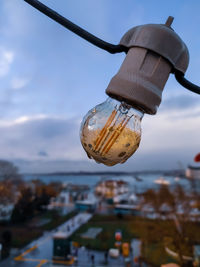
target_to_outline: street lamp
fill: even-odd
[[[93,158],[97,162],[112,166],[118,163],[123,163],[136,151],[139,146],[141,135],[141,121],[144,113],[155,115],[162,99],[162,92],[167,81],[170,73],[174,74],[177,81],[186,88],[200,95],[200,87],[193,84],[184,78],[189,62],[189,53],[186,45],[171,27],[173,21],[173,17],[169,17],[165,24],[148,24],[134,27],[125,34],[118,45],[114,45],[106,42],[89,33],[71,22],[43,4],[36,0],[23,0],[43,13],[86,40],[102,49],[114,54],[115,53],[125,52],[126,56],[124,61],[118,72],[111,80],[106,90],[106,94],[110,97],[103,103],[98,105],[88,112],[82,121],[80,135],[82,145],[89,158]]]

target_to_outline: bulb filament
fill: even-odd
[[[100,132],[95,142],[94,152],[99,153],[103,156],[104,155],[108,153],[122,132],[133,115],[132,116],[128,116],[124,114],[122,119],[118,126],[117,125],[120,119],[120,117],[122,113],[118,113],[116,109],[114,109],[106,122],[105,126],[103,128]]]

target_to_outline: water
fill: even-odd
[[[36,175],[32,174],[30,175],[24,175],[23,177],[25,181],[30,181],[34,179],[38,179],[47,184],[53,182],[70,183],[77,185],[87,185],[91,187],[95,186],[95,185],[101,178],[101,176],[95,175]]]
[[[134,192],[139,193],[140,193],[152,188],[154,189],[158,189],[161,185],[155,183],[154,181],[162,176],[159,174],[149,174],[137,175],[141,179],[136,179],[134,175],[116,175],[118,176],[110,175],[83,175],[79,174],[81,175],[24,175],[24,180],[26,181],[30,181],[34,179],[38,179],[47,184],[51,182],[55,182],[70,183],[77,185],[87,185],[91,187],[89,188],[93,188],[99,181],[106,179],[111,179],[122,180],[128,182],[130,187]],[[178,184],[182,186],[187,193],[192,189],[191,180],[187,179],[181,178],[178,180],[174,178],[176,177],[170,176],[163,176],[165,180],[169,181],[170,185],[169,183],[170,189],[174,187]],[[196,190],[200,192],[200,179],[199,181],[195,181],[195,185],[194,186]]]

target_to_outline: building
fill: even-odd
[[[133,193],[127,192],[129,193],[120,194],[114,197],[113,199],[113,203],[117,204],[121,204],[119,203],[123,204],[127,203],[128,204],[136,204],[138,203],[138,199],[136,195]]]
[[[63,232],[58,232],[54,234],[53,239],[53,263],[56,264],[66,265],[70,265],[74,263],[74,259],[71,255],[71,242],[69,238],[68,239],[68,234]]]
[[[196,179],[200,179],[200,165],[192,166],[189,165],[186,171],[186,177],[189,178]]]
[[[70,195],[69,192],[65,192],[63,191],[56,197],[51,198],[50,203],[48,206],[48,209],[53,209],[57,207],[64,207],[69,206],[70,202],[71,203],[70,199]]]
[[[89,193],[87,197],[87,199],[81,200],[77,200],[75,204],[76,209],[78,209],[80,211],[86,211],[93,212],[95,211],[97,207],[98,201],[94,195],[92,194],[94,193]]]
[[[76,201],[81,201],[88,198],[89,190],[90,190],[88,186],[86,185],[79,185],[67,184],[63,184],[63,189],[57,197],[51,199],[48,209],[52,209],[60,207],[72,207]]]
[[[75,205],[76,209],[80,210],[78,211],[83,211],[94,212],[96,209],[96,202],[88,200],[84,200],[82,201],[77,201]]]
[[[114,213],[117,215],[140,215],[140,211],[139,207],[135,205],[119,204],[117,205],[115,205],[114,209]]]
[[[96,187],[95,190],[96,195],[100,196],[103,198],[108,199],[112,199],[117,196],[121,194],[124,194],[129,192],[128,183],[124,181],[120,180],[106,180],[99,182]]]

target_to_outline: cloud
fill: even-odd
[[[48,153],[45,151],[42,150],[38,152],[38,156],[44,157],[48,157]]]
[[[143,135],[141,146],[145,153],[158,153],[161,151],[171,151],[173,156],[174,151],[187,154],[189,150],[190,151],[194,151],[199,150],[200,146],[200,140],[199,136],[200,130],[200,108],[196,108],[194,112],[196,116],[193,116],[193,110],[188,109],[179,111],[174,111],[169,109],[167,112],[161,112],[154,116],[145,116],[142,123]]]
[[[14,57],[14,53],[11,51],[4,49],[6,48],[0,47],[0,77],[3,77],[7,75],[10,69],[11,64],[13,63]]]
[[[11,83],[11,87],[14,89],[19,89],[23,88],[29,83],[29,79],[27,78],[20,77],[16,77],[12,79]]]
[[[114,167],[110,168],[103,165],[98,165],[93,161],[88,159],[80,143],[79,136],[80,118],[72,118],[54,117],[45,115],[29,116],[20,117],[14,120],[4,121],[0,121],[0,158],[11,159],[22,159],[38,163],[36,165],[32,164],[30,168],[35,167],[34,171],[41,170],[48,171],[48,164],[50,164],[51,171],[59,171],[59,165],[62,171],[73,170],[71,166],[75,166],[74,171],[86,170],[90,171],[103,170],[122,170],[126,171],[146,169],[164,169],[177,168],[177,161],[181,161],[185,164],[190,161],[195,153],[199,152],[200,142],[199,136],[200,128],[200,115],[195,117],[187,117],[188,111],[185,111],[185,116],[178,117],[174,120],[174,112],[161,113],[156,116],[145,116],[142,123],[142,127],[143,131],[141,144],[137,152],[123,165],[119,164]],[[65,163],[70,161],[70,164]]]
[[[180,95],[177,95],[169,97],[166,99],[164,101],[161,105],[160,107],[160,111],[172,111],[182,110],[191,109],[191,108],[193,109],[198,106],[200,106],[200,100],[198,96],[196,95],[182,94],[178,94]]]
[[[14,127],[19,124],[24,124],[29,122],[32,121],[42,120],[48,118],[48,116],[43,114],[37,114],[39,115],[31,116],[22,116],[15,119],[10,120],[2,119],[0,121],[0,127],[6,128],[7,127]]]
[[[0,149],[0,158],[19,158],[31,160],[35,160],[41,158],[41,156],[48,156],[49,159],[79,159],[84,158],[84,152],[82,151],[79,139],[79,120],[76,118],[69,119],[58,117],[51,117],[44,115],[40,115],[31,117],[27,116],[21,117],[14,120],[10,120],[8,121],[4,120],[0,121]]]

